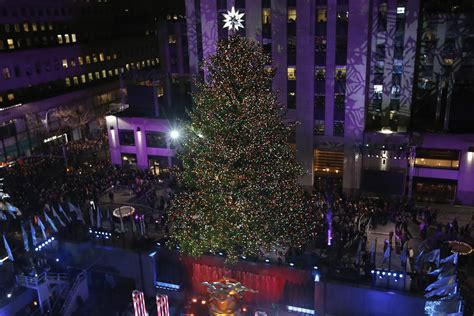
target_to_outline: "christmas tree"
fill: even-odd
[[[257,256],[264,252],[286,247],[300,247],[315,235],[315,215],[303,190],[297,182],[302,170],[295,160],[295,152],[287,141],[294,125],[288,126],[281,120],[285,109],[278,103],[276,94],[272,92],[272,71],[268,66],[271,62],[258,43],[233,35],[228,40],[219,42],[216,54],[204,62],[207,82],[198,84],[197,92],[193,95],[195,107],[189,114],[191,119],[181,143],[180,157],[183,168],[177,172],[177,179],[183,189],[173,201],[170,210],[170,240],[184,252],[196,256],[209,252],[224,252],[232,262],[240,255]]]

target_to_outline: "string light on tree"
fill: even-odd
[[[244,13],[240,13],[237,9],[237,12],[233,6],[230,11],[227,11],[227,14],[223,12],[224,20],[225,24],[224,24],[223,28],[227,28],[232,31],[233,30],[238,31],[239,28],[244,28],[242,22],[245,21],[241,18],[244,16]]]
[[[271,62],[259,44],[233,34],[228,40],[219,42],[216,55],[204,62],[208,75],[207,81],[199,84],[198,92],[193,95],[195,107],[189,114],[191,120],[181,131],[179,156],[183,167],[177,174],[177,179],[183,189],[172,202],[169,219],[171,243],[180,247],[182,252],[197,256],[210,252],[225,254],[228,261],[236,261],[239,257],[258,256],[274,250],[289,247],[299,248],[315,236],[318,217],[298,181],[303,169],[296,163],[294,150],[287,141],[296,124],[286,125],[282,119],[284,108],[277,102],[277,96],[272,90],[273,73],[265,68]]]

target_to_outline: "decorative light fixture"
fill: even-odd
[[[382,130],[381,128],[380,133],[387,135],[393,134],[394,133],[391,129],[390,127],[382,127]]]
[[[226,15],[226,13],[223,14],[225,23],[223,27],[223,28],[227,28],[232,31],[233,30],[238,31],[239,28],[244,28],[243,23],[242,25],[243,20],[242,18],[244,15],[244,13],[240,13],[237,9],[237,12],[233,6],[229,12],[228,10]]]

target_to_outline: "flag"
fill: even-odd
[[[121,212],[120,213],[120,220],[121,228],[121,232],[124,233],[125,231],[123,220],[123,218]],[[132,219],[133,221],[133,218]]]
[[[6,209],[11,216],[15,219],[16,219],[16,217],[15,213],[18,213],[18,208],[14,206],[8,202],[4,202],[6,206]]]
[[[387,260],[389,260],[391,252],[391,248],[390,243],[387,243],[387,247],[384,253],[383,262],[383,263]]]
[[[451,255],[441,260],[440,259],[440,264],[449,263],[457,264],[458,258],[458,253],[455,253]]]
[[[168,296],[166,295],[156,295],[157,315],[158,316],[169,316],[169,305]]]
[[[89,210],[90,220],[90,224],[91,226],[95,226],[94,217],[94,212],[93,214],[94,210],[92,206],[88,209],[91,209]]]
[[[135,219],[133,215],[130,216],[130,217],[132,228],[132,232],[135,233],[137,229],[136,226]]]
[[[434,296],[443,296],[450,295],[456,292],[457,286],[456,282],[452,284],[449,284],[435,289],[425,294],[425,298],[430,298]]]
[[[375,263],[376,259],[376,241],[373,240],[371,243],[370,254],[371,262],[374,263]]]
[[[415,268],[418,270],[420,270],[423,263],[424,251],[425,250],[421,250],[417,256],[415,260]]]
[[[439,266],[440,260],[440,249],[436,249],[432,251],[423,256],[423,262],[432,262]]]
[[[36,246],[37,242],[36,237],[36,232],[33,224],[31,220],[28,222],[30,223],[30,227],[32,238],[32,242],[33,246]]]
[[[65,216],[66,220],[70,223],[72,222],[71,218],[66,214],[61,205],[60,203],[59,205],[59,209],[60,213],[61,213]]]
[[[46,241],[47,237],[45,231],[45,227],[41,220],[42,219],[38,216],[37,215],[38,219],[38,225],[39,225],[42,232],[43,237]]]
[[[444,264],[439,268],[429,273],[428,274],[428,275],[433,276],[438,276],[438,280],[439,279],[456,274],[456,265],[450,262],[449,262],[445,264]]]
[[[54,223],[50,217],[48,216],[46,212],[44,212],[45,218],[46,220],[50,225],[54,232],[58,232],[58,231]]]
[[[452,275],[438,280],[432,283],[425,288],[425,291],[432,291],[432,290],[447,286],[449,285],[456,284],[456,275]]]
[[[14,258],[8,243],[6,239],[5,234],[3,234],[3,238],[5,247],[8,257],[11,261],[14,261]]]
[[[85,223],[85,221],[81,210],[79,206],[77,207],[73,205],[73,204],[69,202],[68,204],[70,213],[71,212],[75,212],[77,217],[77,220],[82,221],[84,225]]]
[[[406,267],[407,263],[408,251],[408,243],[406,242],[403,247],[402,252],[400,256],[400,260],[401,264],[402,267]]]
[[[53,214],[54,217],[57,218],[61,225],[61,226],[65,227],[66,226],[65,224],[59,216],[54,208],[55,207],[51,207]]]
[[[102,218],[100,209],[97,205],[96,216],[97,214],[97,227],[100,228],[102,227]]]
[[[22,233],[23,242],[25,250],[25,251],[29,252],[29,247],[28,236],[25,229],[24,230],[24,225],[25,224],[21,223],[21,227]]]
[[[76,207],[70,202],[68,202],[69,213],[70,212],[76,212]]]

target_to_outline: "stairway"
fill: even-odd
[[[87,276],[86,271],[81,271],[77,276],[68,291],[64,302],[60,310],[59,315],[66,316],[70,316],[77,308],[77,297],[81,297],[84,302],[87,299],[88,295]]]

